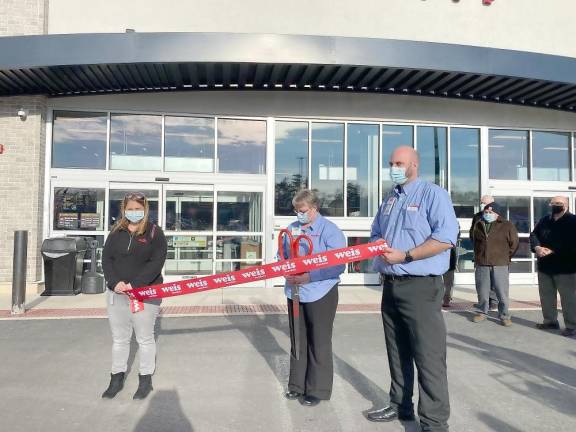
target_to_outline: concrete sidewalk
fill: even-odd
[[[262,288],[229,287],[205,292],[164,299],[162,305],[164,314],[183,315],[246,312],[262,313],[284,312],[286,301],[282,287]],[[105,294],[91,295],[80,294],[75,296],[43,296],[28,292],[26,300],[27,313],[23,316],[35,317],[81,316],[104,316],[106,304]],[[339,286],[340,311],[357,312],[378,312],[381,299],[381,286]],[[539,309],[538,287],[534,285],[513,285],[510,289],[511,309]],[[469,308],[478,300],[474,285],[461,285],[454,288],[454,303],[451,310],[464,310]],[[11,295],[5,292],[0,294],[0,318],[10,316]],[[249,308],[244,312],[239,305]]]
[[[153,380],[155,389],[146,401],[132,401],[137,384],[138,362],[133,350],[130,359],[131,370],[124,389],[114,400],[101,400],[100,395],[107,385],[111,344],[107,319],[47,320],[0,320],[0,408],[1,430],[16,432],[85,432],[131,431],[138,432],[237,432],[252,431],[275,432],[415,432],[419,430],[417,422],[371,423],[365,419],[365,411],[386,404],[389,379],[381,319],[377,314],[338,314],[335,321],[334,340],[335,379],[332,400],[311,409],[282,398],[288,374],[289,342],[286,315],[161,318],[158,322],[158,367]],[[570,432],[576,430],[576,340],[534,329],[534,323],[540,319],[539,311],[515,312],[515,325],[506,329],[493,320],[476,325],[470,322],[466,313],[445,313],[448,331],[448,361],[452,412],[450,423],[452,432]]]

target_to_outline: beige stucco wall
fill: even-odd
[[[124,32],[127,27],[140,32],[228,32],[325,35],[418,40],[502,48],[546,53],[576,57],[576,0],[495,0],[491,6],[483,6],[481,0],[369,0],[169,0],[160,2],[153,0],[50,0],[48,33],[75,33]]]

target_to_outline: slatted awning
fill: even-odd
[[[133,92],[236,89],[314,91],[343,91],[402,94],[465,99],[532,106],[571,111],[576,108],[576,59],[542,54],[458,45],[392,40],[311,36],[231,34],[223,33],[127,33],[123,34],[88,34],[6,37],[0,38],[0,96],[44,94],[54,96]]]

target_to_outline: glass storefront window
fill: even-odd
[[[110,168],[117,170],[162,170],[161,150],[162,135],[162,117],[153,115],[111,114],[111,121],[110,148]]]
[[[168,235],[167,238],[168,249],[166,262],[164,267],[166,275],[207,275],[212,274],[213,240],[212,235],[182,235],[172,236]]]
[[[246,269],[253,266],[259,265],[262,263],[258,261],[253,262],[225,261],[220,261],[215,263],[216,270],[215,271],[216,274],[220,273],[236,271]]]
[[[512,273],[531,273],[532,271],[532,261],[512,261],[509,267],[509,272]]]
[[[450,133],[450,186],[451,196],[457,218],[472,218],[477,209],[480,198],[480,133],[479,129],[458,128],[451,128]]]
[[[382,125],[382,147],[381,156],[382,170],[381,174],[382,190],[383,196],[387,195],[393,187],[393,183],[390,179],[390,170],[389,163],[391,154],[397,147],[404,146],[409,146],[414,147],[413,138],[413,126],[391,125]]]
[[[262,259],[262,236],[218,236],[216,243],[217,247],[216,252],[216,259],[251,261],[251,262]]]
[[[420,156],[419,176],[436,184],[443,188],[447,189],[447,131],[445,127],[439,127],[419,126],[417,129],[417,149]]]
[[[457,266],[457,271],[463,273],[469,273],[475,271],[474,264],[474,251],[472,241],[468,238],[461,238],[458,242],[457,257],[458,255]]]
[[[265,174],[266,152],[266,122],[261,120],[218,119],[217,127],[218,171],[224,173]]]
[[[542,218],[547,215],[551,213],[551,209],[549,205],[552,197],[533,197],[533,205],[534,217],[533,221],[535,226],[540,220]]]
[[[529,174],[528,169],[529,165],[529,150],[528,131],[506,130],[497,130],[491,129],[489,132],[489,175],[490,179],[512,180],[529,180]]]
[[[137,191],[143,193],[147,198],[149,205],[149,222],[157,224],[158,222],[158,190],[142,190],[135,188],[134,190],[116,189],[110,189],[109,194],[109,230],[118,221],[121,214],[121,206],[124,198],[127,193]]]
[[[530,248],[529,237],[520,237],[519,240],[519,246],[515,254],[514,253],[514,258],[531,258],[532,254]]]
[[[347,183],[347,215],[355,217],[370,217],[375,215],[379,204],[378,189],[378,168],[379,126],[371,124],[348,124],[347,165],[346,169]]]
[[[165,171],[172,171],[203,172],[214,172],[214,149],[215,145],[214,126],[214,119],[208,118],[178,117],[169,116],[165,116],[165,136],[164,140],[165,144]]]
[[[301,189],[307,187],[308,181],[308,122],[301,122],[277,121],[275,125],[275,214],[279,216],[289,216],[293,215],[292,199],[296,192]]]
[[[235,192],[223,191],[217,193],[217,230],[222,231],[231,231],[260,232],[262,229],[262,193],[258,192]]]
[[[534,131],[532,134],[532,180],[557,181],[570,181],[570,133]]]
[[[321,214],[328,216],[344,216],[344,133],[344,124],[340,123],[312,123],[312,169],[311,188],[316,190],[321,204]]]
[[[52,168],[106,169],[107,118],[107,113],[71,112],[54,111],[53,120],[52,155]]]
[[[530,197],[494,196],[495,202],[504,207],[505,211],[504,217],[513,223],[514,223],[519,233],[530,233]]]
[[[72,230],[95,231],[104,229],[104,209],[105,189],[82,188],[54,187],[53,204],[54,213],[53,222],[53,230]]]
[[[353,262],[348,264],[348,273],[376,273],[372,267],[373,259],[368,260]],[[370,237],[348,237],[347,242],[349,247],[352,246],[357,246],[363,244],[370,243]]]
[[[172,231],[204,231],[213,229],[213,191],[191,191],[169,190],[166,193],[166,218],[165,225],[167,230]]]

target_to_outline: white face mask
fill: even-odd
[[[298,212],[297,215],[297,219],[299,222],[299,223],[304,225],[309,223],[310,222],[310,218],[308,214],[308,212]]]
[[[125,216],[130,222],[135,224],[136,223],[140,222],[144,217],[144,210],[126,210],[125,212]]]
[[[391,179],[395,184],[402,185],[408,180],[406,174],[406,169],[407,168],[403,167],[392,166],[390,169],[390,177]]]

